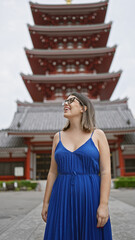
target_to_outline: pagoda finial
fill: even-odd
[[[71,1],[73,0],[66,0],[67,4],[71,4]]]

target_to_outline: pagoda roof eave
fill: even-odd
[[[48,106],[61,106],[61,100],[57,101],[59,100],[55,101],[57,100],[49,100],[42,102],[29,102],[25,101],[23,102],[19,100],[16,100],[17,106],[21,106],[28,107],[28,106],[33,107]],[[94,106],[99,105],[100,102],[100,106],[103,105],[114,105],[123,104],[127,104],[128,100],[128,97],[124,97],[126,98],[120,99],[118,98],[114,100],[104,100],[100,101],[99,99],[91,99],[91,100],[94,105]]]
[[[115,52],[116,50],[117,45],[115,45],[112,47],[95,48],[88,49],[84,49],[78,50],[79,49],[65,50],[47,50],[33,49],[29,50],[31,49],[24,48],[24,49],[27,55],[28,54],[33,55],[37,55],[46,57],[49,56],[49,57],[51,56],[60,57],[60,58],[65,55],[66,57],[71,56],[83,55],[87,56],[88,55],[97,55],[102,54],[100,55],[104,54],[103,55],[107,53]]]
[[[104,0],[106,1],[100,1],[96,3],[92,3],[76,4],[68,4],[70,5],[64,4],[54,4],[56,5],[52,4],[53,5],[48,4],[44,4],[34,3],[30,1],[29,3],[31,8],[43,9],[50,10],[68,10],[66,11],[73,9],[77,10],[79,9],[83,10],[81,9],[86,9],[90,8],[90,9],[103,7],[108,5],[108,0]]]
[[[59,32],[63,31],[67,32],[76,31],[97,31],[106,29],[111,28],[112,22],[110,22],[106,24],[105,23],[101,24],[84,25],[80,25],[74,26],[75,25],[67,26],[47,26],[33,25],[33,26],[29,24],[27,24],[27,25],[29,29],[29,31],[34,31],[41,32],[41,31],[50,33],[51,32],[57,32],[55,31]]]
[[[58,130],[59,132],[59,129],[55,129],[55,130],[37,131],[25,131],[11,130],[7,130],[7,134],[9,135],[13,135],[25,137],[32,137],[36,135],[50,135],[55,134]],[[131,133],[135,132],[135,127],[131,127],[130,129],[129,127],[127,128],[119,129],[121,128],[112,129],[102,128],[102,129],[105,133],[119,135],[124,134],[122,135]]]
[[[94,74],[72,74],[74,75],[66,74],[60,74],[52,75],[54,74],[48,75],[26,75],[22,73],[21,74],[22,79],[25,81],[25,80],[29,80],[36,83],[39,82],[54,82],[69,81],[73,81],[73,80],[78,82],[83,80],[87,81],[86,80],[93,82],[100,81],[102,82],[105,81],[111,81],[112,78],[119,78],[122,72],[122,70],[121,70],[117,72],[108,73]]]

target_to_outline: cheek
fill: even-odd
[[[73,106],[75,107],[71,109],[71,113],[74,115],[80,115],[81,113],[80,108],[77,106]]]

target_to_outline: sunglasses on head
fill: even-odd
[[[73,97],[71,98],[70,98],[66,100],[63,102],[62,101],[62,106],[66,104],[65,103],[69,104],[69,105],[76,99],[83,107],[83,102],[82,104],[81,100],[77,99],[79,98]]]

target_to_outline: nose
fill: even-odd
[[[66,100],[63,104],[65,107],[65,105],[69,105],[67,101]]]
[[[67,102],[63,102],[62,105],[62,106],[66,106],[64,105],[67,104]]]

